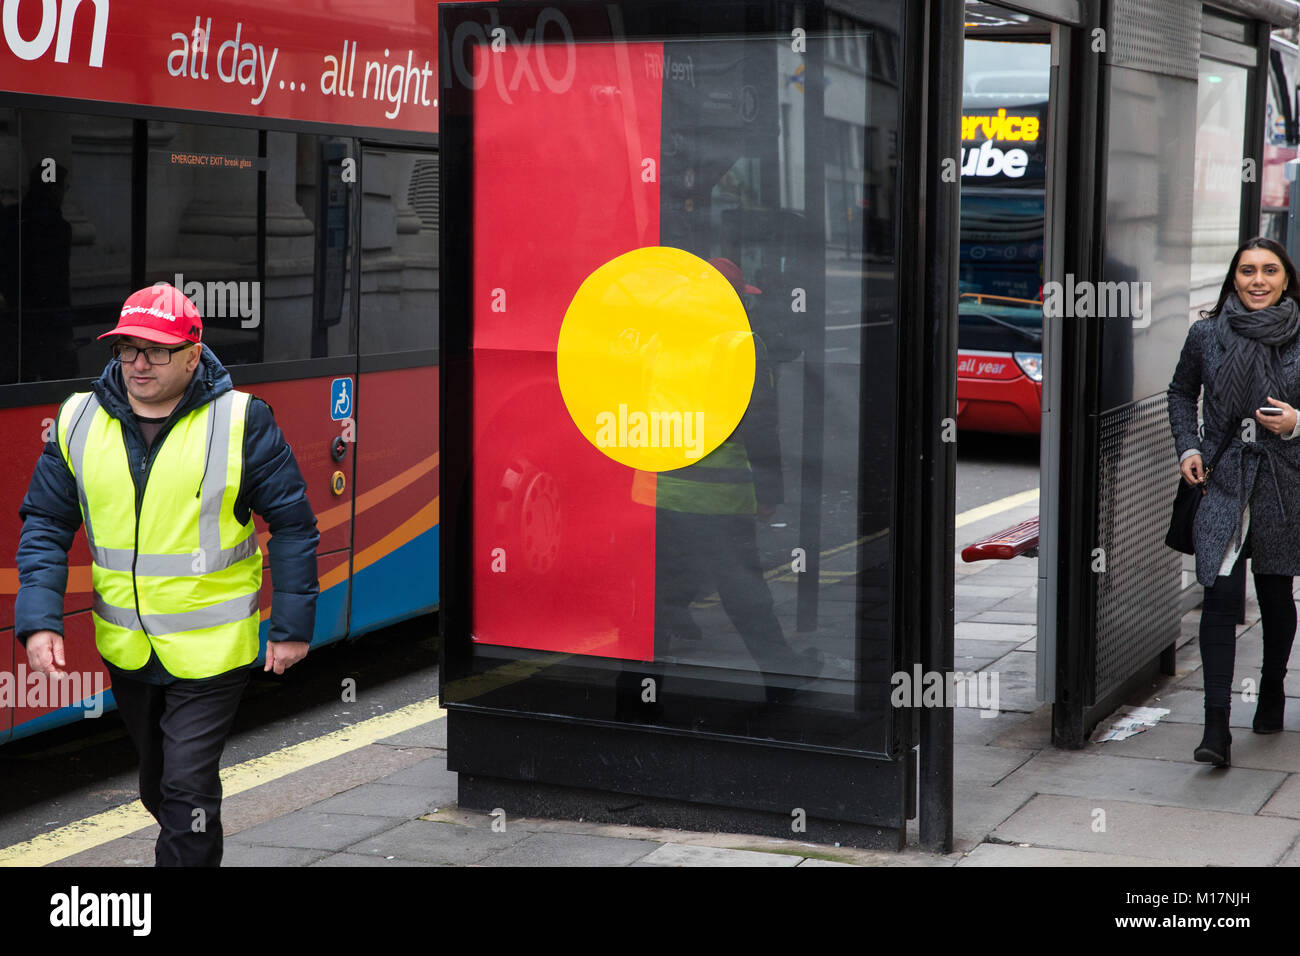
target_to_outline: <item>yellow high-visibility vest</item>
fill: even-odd
[[[181,678],[207,678],[253,662],[259,651],[259,598],[263,561],[251,515],[244,525],[233,516],[242,476],[245,418],[250,395],[232,390],[181,417],[155,443],[156,453],[146,479],[143,462],[129,462],[121,422],[103,409],[94,393],[76,393],[61,407],[56,429],[62,456],[75,476],[86,535],[92,557],[93,611],[97,648],[106,660],[124,670],[138,670],[149,661],[151,646],[168,673]],[[132,466],[141,470],[145,488],[137,511]]]
[[[751,468],[743,441],[738,434],[734,434],[711,453],[690,466],[654,474],[638,471],[633,475],[632,500],[675,512],[717,515],[755,515],[757,502]]]

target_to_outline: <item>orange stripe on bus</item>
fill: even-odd
[[[438,523],[440,513],[439,499],[435,498],[390,533],[357,554],[354,563],[353,574],[376,562],[433,527]],[[349,564],[345,561],[319,577],[319,586],[322,593],[331,587],[347,582]],[[270,607],[261,609],[260,620],[267,620],[270,615]]]
[[[356,497],[355,502],[355,512],[359,514],[395,494],[437,467],[440,455],[436,453],[424,459],[375,488]],[[323,532],[346,522],[352,515],[353,501],[348,501],[328,509],[317,515],[317,526],[319,531]]]
[[[380,485],[356,498],[356,510],[357,514],[376,505],[414,482],[438,466],[439,454],[435,453]],[[414,533],[391,547],[386,544],[400,536],[400,532],[432,507],[433,521],[418,530],[416,535],[437,523],[438,507],[436,499],[393,532],[361,553],[370,554],[377,548],[387,548],[381,553],[357,567],[363,567],[414,537]],[[92,593],[91,570],[89,564],[69,567],[67,593]],[[349,501],[320,513],[317,517],[318,531],[324,531],[350,519],[353,503]],[[16,594],[19,589],[18,570],[12,567],[0,569],[0,594]],[[322,590],[346,578],[346,563],[340,579],[333,578],[340,569],[335,569],[321,578]]]

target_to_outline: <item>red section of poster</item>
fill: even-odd
[[[218,0],[183,0],[162,5],[144,0],[5,0],[0,35],[0,89],[41,95],[424,132],[437,131],[437,3],[418,0],[297,0],[276,4]]]
[[[557,45],[533,48],[547,77],[569,79],[561,91],[548,84],[503,91],[484,84],[474,104],[474,561],[473,634],[479,642],[642,660],[653,659],[655,509],[632,501],[633,471],[600,453],[580,433],[565,408],[558,384],[555,350],[562,320],[575,291],[593,270],[626,251],[659,243],[659,186],[661,81],[643,68],[646,53],[662,54],[662,44]]]

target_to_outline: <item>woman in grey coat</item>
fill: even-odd
[[[1235,652],[1235,626],[1244,609],[1245,559],[1250,558],[1261,611],[1264,657],[1253,730],[1261,734],[1282,730],[1285,695],[1283,684],[1297,621],[1291,579],[1300,572],[1300,466],[1300,416],[1293,404],[1300,400],[1300,281],[1283,247],[1270,239],[1254,238],[1237,250],[1215,306],[1190,327],[1168,394],[1168,413],[1184,480],[1202,487],[1203,496],[1194,523],[1196,574],[1205,591],[1200,627],[1205,696],[1205,732],[1194,759],[1220,766],[1230,765],[1229,714]],[[1197,428],[1197,402],[1204,387],[1203,428]],[[1206,467],[1224,442],[1228,443],[1208,476]]]

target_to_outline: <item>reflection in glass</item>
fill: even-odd
[[[360,348],[362,355],[436,348],[438,339],[437,310],[438,272],[437,157],[428,153],[399,150],[365,150],[362,222],[361,298],[362,330]]]
[[[1231,261],[1239,240],[1246,97],[1249,71],[1243,67],[1201,58],[1197,91],[1197,130],[1195,158],[1189,314],[1189,322],[1199,318],[1199,311],[1213,307],[1222,282],[1225,265]]]
[[[448,700],[885,752],[893,716],[887,704],[893,657],[891,535],[894,498],[897,319],[895,196],[898,160],[897,36],[837,14],[829,37],[809,36],[806,53],[792,51],[788,33],[735,39],[597,42],[550,50],[553,76],[565,75],[559,59],[576,57],[569,89],[477,90],[474,104],[474,570],[471,674],[449,674]],[[648,477],[602,455],[579,435],[559,396],[554,349],[574,292],[592,271],[619,255],[643,246],[672,246],[709,261],[731,281],[753,329],[756,375],[748,407],[737,429],[712,454],[689,466]],[[528,661],[524,678],[487,679],[499,666]]]

